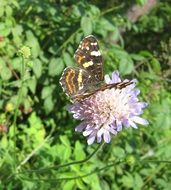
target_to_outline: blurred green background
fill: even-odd
[[[33,0],[0,0],[0,181],[0,189],[36,189],[83,190],[98,190],[143,189],[154,190],[158,189],[171,190],[171,163],[163,161],[171,161],[171,56],[171,1],[143,0],[120,1],[116,0],[103,1],[93,0]],[[81,39],[90,34],[94,34],[99,41],[104,61],[105,74],[111,74],[115,69],[119,70],[123,78],[136,78],[141,92],[140,99],[149,103],[143,117],[150,122],[148,127],[139,126],[137,130],[129,128],[122,131],[119,135],[115,136],[110,144],[106,144],[91,158],[85,162],[60,168],[56,165],[82,160],[90,155],[99,145],[88,146],[85,137],[74,131],[79,122],[75,121],[65,108],[69,101],[62,91],[58,81],[65,66],[75,66],[73,55]],[[31,56],[25,60],[24,74],[22,67],[23,60],[17,51],[24,46],[31,47]]]

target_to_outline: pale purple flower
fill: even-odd
[[[99,91],[81,102],[77,102],[72,104],[68,106],[68,111],[72,112],[74,118],[82,122],[77,126],[75,130],[83,133],[83,135],[87,137],[87,142],[89,145],[95,142],[95,139],[99,144],[103,140],[108,144],[111,140],[111,134],[115,135],[125,127],[130,127],[137,128],[137,124],[148,125],[148,121],[139,116],[143,113],[143,109],[147,106],[147,103],[139,101],[138,96],[141,91],[135,88],[136,82],[137,81],[133,81],[133,83],[126,87],[122,89],[117,89],[113,88],[111,89],[107,89],[103,91]],[[121,82],[118,71],[113,72],[111,79],[108,75],[105,76],[105,80],[107,84],[111,84]],[[124,80],[127,81],[129,80]]]

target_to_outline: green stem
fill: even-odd
[[[34,172],[38,173],[45,172],[52,169],[56,170],[60,168],[69,166],[77,164],[81,164],[86,162],[91,159],[104,144],[103,142],[102,144],[98,145],[98,147],[89,155],[84,159],[83,160],[75,161],[64,164],[54,166],[43,168],[41,168],[37,170],[27,170],[20,172],[19,172],[13,175],[25,173],[30,173]]]
[[[164,163],[171,164],[171,161],[165,160],[142,160],[142,162],[147,162],[160,163]]]
[[[69,43],[71,42],[78,32],[79,33],[81,30],[81,28],[79,28],[73,33],[72,33],[70,37],[58,48],[57,53],[58,53],[65,48],[68,44]]]
[[[86,177],[87,177],[95,173],[99,173],[101,171],[111,167],[117,164],[123,163],[125,161],[111,161],[112,163],[107,165],[107,166],[101,168],[97,168],[94,170],[84,175],[72,177],[64,177],[52,179],[39,178],[35,179],[31,178],[25,178],[24,176],[24,178],[20,176],[20,178],[21,178],[25,180],[32,181],[55,181],[70,180],[80,179]],[[152,160],[150,161],[157,162],[157,163],[160,162],[171,163],[170,161],[162,161]],[[71,163],[75,163],[77,162],[73,162],[63,165],[60,166],[72,165]],[[93,156],[95,153],[95,152],[97,149],[92,153],[94,153]],[[145,161],[149,161],[151,160],[143,160]],[[82,161],[78,161],[78,162],[82,162],[83,160]],[[17,173],[20,174],[22,173]]]
[[[72,177],[64,177],[52,179],[48,178],[48,179],[39,178],[35,179],[31,178],[25,178],[24,176],[24,178],[20,176],[20,178],[25,179],[23,180],[34,181],[55,181],[70,180],[80,179],[86,177],[87,177],[96,173],[98,173],[117,164],[121,163],[121,161],[118,162],[118,163],[115,161],[114,161],[110,164],[109,164],[106,166],[99,168],[97,168],[90,172],[84,175]]]
[[[109,13],[113,11],[124,7],[124,3],[120,4],[122,5],[112,7],[102,12],[101,12],[100,16],[102,16]]]
[[[16,143],[17,139],[16,134],[17,129],[16,128],[16,123],[18,115],[20,102],[22,95],[22,89],[24,78],[25,65],[24,58],[22,58],[21,69],[21,86],[19,87],[17,101],[15,110],[13,123],[14,131],[14,151],[15,149],[14,154],[14,168],[16,172],[17,155],[16,150]]]

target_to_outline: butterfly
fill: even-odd
[[[62,87],[64,92],[70,97],[73,102],[80,102],[84,100],[85,98],[89,97],[99,91],[102,91],[106,89],[116,88],[121,89],[133,83],[131,81],[115,83],[116,84],[106,84],[104,81],[103,62],[97,39],[92,35],[90,35],[86,37],[80,42],[79,46],[74,55],[74,57],[78,65],[78,67],[68,67],[64,70],[62,75],[60,79],[60,83]]]

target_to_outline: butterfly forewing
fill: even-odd
[[[79,46],[75,53],[74,58],[75,56],[76,61],[81,67],[89,72],[92,77],[92,78],[94,81],[94,83],[96,83],[104,80],[103,69],[103,64],[101,52],[100,53],[98,42],[94,36],[91,35],[86,37],[81,41]]]

